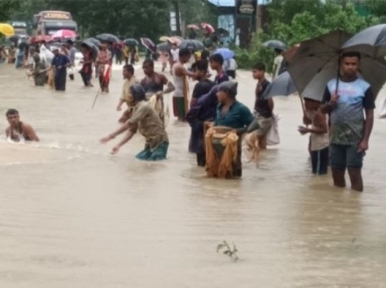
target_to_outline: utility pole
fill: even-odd
[[[173,2],[175,10],[176,24],[176,32],[178,36],[181,36],[182,33],[181,32],[180,9],[180,0],[174,0]]]

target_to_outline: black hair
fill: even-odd
[[[128,65],[124,65],[123,68],[124,69],[128,72],[132,74],[133,76],[134,74],[134,67],[130,64],[126,64]]]
[[[68,43],[66,44],[72,45],[75,43],[71,40],[69,38],[66,42]]]
[[[6,115],[7,117],[11,115],[19,114],[18,110],[14,109],[9,109],[6,113]]]
[[[154,61],[150,59],[146,59],[145,61],[144,59],[143,65],[147,65],[148,64],[152,67],[154,67]]]
[[[361,57],[361,54],[359,52],[351,51],[351,52],[349,51],[347,52],[343,52],[341,56],[341,59],[348,57],[357,57],[360,61]]]
[[[278,55],[282,53],[283,51],[283,50],[276,48],[274,50],[277,55],[278,53]]]
[[[133,97],[135,102],[138,102],[146,100],[146,94],[144,88],[143,89],[142,85],[136,84],[130,87],[130,91]]]
[[[205,49],[204,49],[201,54],[201,59],[204,60],[208,60],[208,59],[210,55],[209,51]]]
[[[183,48],[179,50],[179,57],[183,57],[192,55],[191,54],[191,51],[190,50],[186,48]]]
[[[228,94],[230,98],[235,99],[237,94],[237,90],[238,84],[237,82],[229,81],[225,81],[227,82],[222,82],[218,87],[218,91],[222,91]]]
[[[200,71],[205,72],[208,70],[208,61],[206,60],[199,60],[195,62],[192,66],[192,70],[196,70]]]
[[[265,71],[266,69],[266,67],[264,63],[260,62],[256,63],[253,67],[253,70]]]
[[[210,56],[209,60],[213,62],[217,63],[221,65],[223,65],[224,61],[223,56],[219,54],[214,54]]]

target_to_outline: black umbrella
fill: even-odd
[[[118,37],[112,34],[106,33],[102,33],[104,34],[100,34],[95,37],[96,38],[101,41],[104,42],[114,43],[118,43],[121,42]]]
[[[340,55],[342,51],[342,45],[352,36],[348,33],[340,30],[336,30],[327,34],[302,42],[295,55],[290,61],[288,67],[288,71],[300,95],[309,98],[317,100],[322,100],[324,91],[328,81],[335,78],[338,82],[338,76]],[[362,77],[371,84],[374,95],[377,95],[386,80],[386,63],[384,59],[376,59],[364,55],[361,60],[359,77]]]
[[[285,72],[280,75],[272,82],[270,83],[264,92],[263,97],[266,98],[271,98],[277,96],[288,96],[296,92],[296,88],[294,83],[289,73]]]
[[[122,41],[124,42],[124,43],[130,47],[134,47],[139,45],[139,43],[136,39],[132,38],[128,38]]]
[[[157,45],[157,50],[159,51],[166,52],[170,51],[170,45],[166,42],[162,43],[161,43]]]
[[[94,43],[88,40],[85,40],[82,42],[82,46],[86,46],[90,48],[92,50],[93,54],[93,58],[95,58],[99,52],[99,50],[98,46],[94,44]]]
[[[386,24],[379,24],[381,25],[376,25],[363,30],[352,37],[344,44],[342,48],[346,51],[355,51],[367,55],[371,57],[382,57],[386,56]]]
[[[101,43],[98,39],[91,37],[92,38],[87,38],[83,40],[83,42],[87,41],[92,43],[98,47],[102,44]]]
[[[184,49],[186,48],[194,52],[200,50],[204,49],[205,48],[202,42],[192,39],[188,39],[190,40],[186,40],[182,41],[182,42],[179,47],[180,49]]]
[[[264,42],[263,45],[264,46],[268,48],[274,49],[278,49],[283,51],[286,50],[286,44],[281,41],[277,40],[271,40]]]
[[[229,31],[223,28],[218,28],[215,33],[218,35],[222,35],[226,37],[229,36],[230,32],[229,34]]]

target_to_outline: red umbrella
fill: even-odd
[[[142,45],[152,52],[152,53],[156,53],[157,49],[156,45],[155,45],[151,39],[147,38],[140,38]]]
[[[201,23],[202,28],[206,30],[207,32],[211,34],[215,32],[215,30],[212,25],[211,25],[207,23]]]
[[[193,24],[191,24],[187,26],[189,29],[199,30],[200,29],[197,25]]]
[[[77,35],[75,31],[70,30],[62,29],[64,30],[59,30],[57,31],[52,35],[51,36],[52,39],[59,39],[72,38],[76,38]]]

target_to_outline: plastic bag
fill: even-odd
[[[272,146],[280,144],[280,137],[278,127],[278,123],[280,118],[279,115],[275,114],[273,116],[273,122],[271,127],[267,134],[267,146]]]

